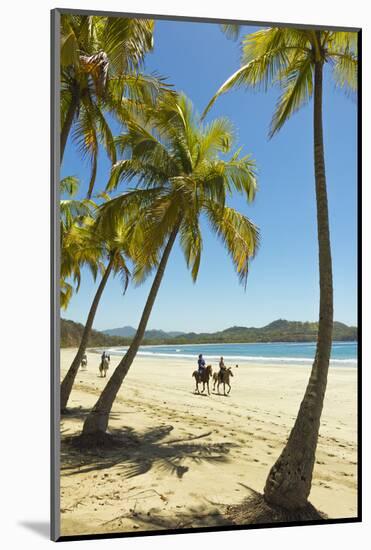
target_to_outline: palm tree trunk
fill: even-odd
[[[293,510],[306,506],[310,492],[322,410],[326,388],[332,341],[333,317],[333,295],[332,272],[328,209],[325,170],[322,119],[322,95],[323,61],[316,61],[315,66],[314,101],[314,148],[315,180],[317,211],[317,226],[319,250],[319,268],[320,298],[319,321],[316,353],[308,385],[293,428],[286,445],[280,456],[268,475],[264,491],[265,500],[269,503]]]
[[[112,255],[99,285],[90,309],[87,319],[78,351],[70,367],[61,384],[61,413],[65,412],[75,379],[83,356],[85,352],[99,302],[113,267],[114,259],[113,255]]]
[[[72,124],[79,105],[80,97],[78,86],[77,85],[73,88],[71,102],[67,112],[65,120],[61,131],[60,154],[60,163],[62,163],[64,154],[65,148]]]
[[[173,229],[165,248],[159,266],[146,302],[138,328],[133,340],[127,352],[116,368],[114,372],[102,392],[98,400],[86,419],[83,428],[83,435],[96,436],[106,432],[108,426],[109,416],[112,407],[117,394],[123,382],[136,355],[144,335],[147,324],[158,292],[165,270],[169,256],[177,235],[179,227],[179,225]]]

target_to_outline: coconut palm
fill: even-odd
[[[270,131],[270,137],[281,129],[290,116],[313,97],[314,160],[319,260],[320,299],[318,336],[315,357],[308,385],[293,428],[284,449],[268,475],[264,491],[265,498],[268,502],[289,509],[298,509],[306,506],[310,492],[322,410],[326,388],[332,341],[333,319],[333,294],[332,267],[323,139],[322,116],[323,74],[325,66],[329,66],[337,84],[351,93],[357,89],[357,33],[279,28],[268,28],[245,36],[243,44],[242,66],[224,83],[210,102],[206,111],[210,109],[217,97],[237,86],[262,86],[266,89],[271,84],[278,84],[282,91],[273,116]]]
[[[233,140],[233,129],[228,119],[218,119],[206,125],[202,125],[191,104],[184,95],[163,99],[156,109],[148,110],[147,126],[128,123],[127,132],[117,140],[127,159],[119,162],[113,168],[109,188],[114,188],[122,181],[136,180],[138,189],[119,196],[104,205],[101,220],[102,225],[115,223],[129,210],[132,200],[140,204],[140,240],[142,246],[133,251],[138,267],[134,272],[134,279],[139,283],[148,272],[148,268],[144,267],[143,258],[153,256],[153,264],[158,263],[157,270],[135,335],[129,348],[115,370],[85,422],[82,433],[93,442],[104,435],[108,426],[109,415],[116,396],[140,346],[171,252],[177,237],[194,282],[196,281],[200,265],[202,250],[201,216],[208,220],[212,230],[221,240],[229,253],[241,282],[246,282],[249,261],[256,251],[258,243],[258,229],[245,215],[226,205],[227,196],[235,189],[252,202],[255,195],[256,185],[254,160],[247,156],[241,157],[239,149],[227,160],[222,160],[221,156],[230,152]],[[132,225],[132,233],[138,232],[138,222]]]
[[[125,263],[118,249],[121,244],[116,233],[115,238],[110,240],[110,249],[107,245],[107,240],[103,240],[96,231],[94,225],[94,216],[97,206],[91,199],[78,200],[72,197],[78,192],[79,180],[71,175],[60,181],[60,195],[68,194],[69,198],[60,201],[61,262],[60,269],[61,307],[65,310],[72,296],[74,289],[70,281],[74,281],[78,292],[81,280],[81,268],[86,265],[90,270],[95,281],[99,272],[102,272],[102,279],[99,285],[91,307],[77,354],[69,370],[62,383],[61,398],[62,411],[65,410],[76,374],[86,347],[99,301],[111,271],[121,271],[125,279],[125,286],[127,285],[128,271]],[[108,265],[104,267],[103,258],[108,255]]]
[[[91,159],[91,174],[88,191],[88,198],[92,196],[97,170],[98,146],[101,142],[113,164],[117,158],[112,133],[106,115],[108,111],[122,122],[126,120],[136,104],[143,102],[154,101],[160,91],[164,89],[163,81],[155,75],[145,75],[138,72],[145,55],[153,46],[154,20],[142,19],[62,14],[61,22],[61,163],[67,141],[72,128],[72,136],[82,156]]]
[[[79,229],[80,243],[77,244],[77,250],[82,251],[83,258],[88,255],[96,260],[96,265],[100,270],[102,276],[90,308],[84,328],[79,347],[70,367],[63,380],[61,386],[61,411],[65,411],[77,372],[86,349],[99,303],[108,280],[111,274],[121,276],[124,294],[128,285],[130,273],[127,263],[128,249],[127,231],[123,224],[116,226],[115,231],[109,235],[104,235],[100,234],[95,225],[93,220],[90,218],[88,223],[85,222],[85,226]],[[106,258],[106,265],[104,265],[104,258]],[[79,256],[77,253],[77,261],[79,261]]]

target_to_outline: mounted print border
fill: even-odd
[[[51,539],[59,541],[356,522],[362,521],[362,366],[361,237],[362,31],[355,28],[67,9],[51,11],[51,477]],[[235,326],[225,331],[183,325],[180,310],[168,332],[148,330],[147,324],[174,243],[179,241],[194,281],[202,276],[201,250],[206,257],[210,237],[200,235],[206,217],[227,253],[217,262],[229,263],[245,285],[264,247],[264,232],[253,216],[265,217],[253,203],[265,161],[261,153],[256,171],[254,140],[240,142],[242,119],[234,129],[233,108],[220,109],[221,97],[234,87],[281,86],[281,97],[269,131],[272,137],[302,104],[321,105],[322,67],[334,52],[338,85],[357,98],[353,121],[356,174],[354,178],[356,247],[353,251],[356,287],[355,327],[333,322],[331,255],[327,223],[320,206],[327,205],[321,116],[314,117],[315,169],[308,179],[316,182],[321,296],[319,323],[273,322],[259,329]],[[64,57],[61,61],[62,18],[79,16],[134,20],[141,22],[134,31],[114,26],[89,30],[102,41],[126,40],[126,73],[139,74],[144,55],[151,55],[153,27],[143,24],[148,21],[216,26],[224,40],[237,51],[244,38],[238,27],[254,27],[243,53],[246,67],[254,58],[282,49],[269,68],[256,64],[256,72],[239,71],[211,91],[204,103],[198,98],[199,113],[171,81],[154,71],[134,89],[128,79],[120,88],[123,71],[118,43],[111,44],[112,58],[100,47],[89,51],[87,37],[78,38],[72,22],[69,35],[64,27]],[[154,274],[145,308],[135,332],[123,335],[113,331],[91,333],[99,300],[111,271],[123,280],[123,307],[137,283]],[[329,362],[342,379],[336,382],[341,400],[327,410],[323,438],[337,448],[334,452],[316,449]],[[138,360],[148,383],[132,376],[126,393],[141,423],[122,425],[129,416],[124,396],[111,416],[112,403],[142,343],[147,350]],[[353,513],[326,512],[326,491],[344,495],[337,465],[326,463],[337,458],[345,464],[341,473],[352,490]],[[78,74],[84,80],[92,111],[84,101],[73,109],[67,83],[76,82]],[[274,393],[283,392],[276,420],[261,388],[263,368]],[[192,490],[204,479],[205,502],[198,508],[196,499],[187,505],[184,487],[192,475]],[[230,484],[228,463],[241,461],[229,497],[222,487],[212,488],[217,475]],[[77,155],[67,147],[72,135],[86,163],[75,170],[89,185],[81,190],[74,171]],[[81,283],[87,297],[82,314],[67,304]],[[61,169],[61,135],[66,128],[69,108],[71,121],[63,143],[62,156],[66,145],[69,173]],[[207,292],[194,298],[193,309],[200,308],[207,324]],[[89,312],[93,283],[85,283],[88,265],[96,278],[94,312]],[[252,36],[260,27],[278,30],[270,42],[260,35],[254,44]],[[101,517],[100,526],[88,533],[81,516]],[[214,370],[214,388],[202,389],[210,360]],[[139,400],[154,411],[160,425],[153,429]],[[247,435],[260,440],[259,448],[243,453]],[[292,378],[284,392],[278,374],[284,367]],[[256,488],[250,486],[243,474],[249,467],[257,476]],[[299,94],[286,100],[301,74],[304,83]],[[61,514],[81,506],[85,512],[75,517],[72,512],[61,523]],[[126,481],[142,476],[135,500],[128,500],[137,488]],[[291,342],[294,356],[284,365],[288,348],[282,338]],[[111,69],[120,85],[113,85],[106,97]],[[241,433],[236,423],[251,422],[251,429]],[[65,306],[73,321],[61,319],[61,305]],[[233,386],[229,399],[223,400],[226,382]],[[308,341],[308,356],[294,345]],[[156,467],[164,490],[150,474]],[[348,372],[353,395],[344,392]],[[304,399],[310,371],[306,367],[317,353]],[[268,356],[262,364],[254,344]],[[308,500],[315,489],[317,510]],[[286,53],[294,47],[302,51],[296,57]],[[82,495],[77,480],[90,488]],[[235,193],[244,196],[243,206],[234,199]],[[128,190],[136,195],[127,208]],[[313,32],[313,39],[302,39],[305,31]],[[172,380],[171,365],[181,373]],[[346,33],[355,33],[356,41],[349,42]],[[269,100],[262,109],[271,117]],[[241,295],[248,306],[251,293]],[[102,169],[97,152],[106,159]],[[169,55],[166,67],[177,62]],[[118,108],[117,97],[128,102]],[[186,212],[193,199],[198,206]],[[358,64],[354,82],[352,63]],[[231,282],[223,267],[221,277]],[[157,372],[152,379],[151,360]],[[355,424],[343,422],[346,414]],[[336,426],[336,406],[341,418]],[[175,34],[166,37],[168,47]],[[245,404],[250,398],[256,409]],[[231,190],[233,202],[225,198]],[[73,491],[80,497],[73,503]]]

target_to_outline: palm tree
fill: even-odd
[[[199,118],[194,112],[191,104],[183,95],[163,100],[156,109],[148,110],[147,126],[128,123],[127,131],[119,140],[119,145],[126,154],[126,160],[119,161],[113,168],[109,188],[115,188],[121,180],[135,180],[139,189],[117,197],[105,204],[101,224],[113,224],[124,215],[133,200],[141,203],[140,241],[143,245],[134,252],[137,265],[144,266],[143,258],[152,257],[157,269],[136,333],[129,348],[115,370],[85,422],[82,433],[91,443],[104,436],[108,426],[110,412],[116,396],[140,346],[165,270],[172,249],[177,237],[194,282],[197,278],[202,254],[202,237],[199,218],[203,216],[208,220],[212,230],[222,241],[230,255],[240,280],[246,282],[249,260],[255,254],[258,244],[258,229],[247,217],[226,205],[226,198],[235,190],[241,193],[250,201],[254,199],[256,187],[255,168],[250,156],[240,157],[240,149],[227,160],[221,160],[220,155],[230,152],[233,139],[233,129],[228,119],[218,119],[207,125],[201,125]],[[138,283],[149,269],[140,267],[134,271],[134,278]],[[138,230],[138,222],[131,226],[134,233]]]
[[[66,308],[73,292],[73,287],[68,281],[72,277],[77,285],[75,290],[78,291],[81,280],[81,267],[85,265],[89,268],[95,281],[99,272],[101,279],[91,305],[77,352],[66,375],[61,384],[61,413],[65,412],[77,372],[86,349],[98,306],[104,290],[111,274],[120,276],[123,284],[123,292],[125,293],[129,282],[130,272],[126,262],[130,259],[130,249],[137,245],[133,241],[135,234],[128,235],[128,227],[124,224],[122,219],[110,225],[108,233],[102,233],[102,228],[96,226],[96,216],[100,209],[92,200],[86,199],[80,201],[73,199],[61,200],[61,233],[62,237],[61,256],[61,307]],[[78,187],[78,181],[72,177],[68,177],[61,181],[61,193],[76,194]],[[133,217],[137,218],[138,213],[135,209],[134,200],[132,204],[130,211],[126,213],[125,219],[129,220]],[[143,269],[149,270],[151,266],[151,257],[147,257],[144,261]],[[100,198],[108,200],[110,195],[101,192]]]
[[[61,20],[61,163],[68,137],[73,127],[73,138],[83,157],[88,157],[91,162],[91,174],[88,191],[88,198],[92,196],[97,170],[97,161],[100,142],[104,145],[107,154],[112,162],[116,162],[116,152],[110,126],[105,115],[108,111],[121,122],[125,122],[135,107],[142,102],[153,102],[159,93],[165,88],[163,80],[155,75],[145,75],[138,72],[146,53],[152,49],[154,20],[127,18],[63,14]]]
[[[355,91],[357,87],[357,34],[349,32],[322,31],[279,28],[268,28],[248,35],[244,38],[242,65],[220,88],[207,107],[206,113],[218,96],[235,87],[242,86],[262,86],[266,89],[271,84],[278,84],[282,91],[271,123],[270,136],[278,132],[290,116],[313,97],[314,158],[319,256],[320,294],[319,320],[317,346],[309,382],[294,425],[282,453],[270,471],[265,486],[264,495],[267,502],[289,509],[298,509],[306,506],[310,492],[322,410],[326,388],[332,341],[333,317],[333,294],[332,267],[322,122],[323,69],[325,65],[331,66],[336,83],[349,91]]]
[[[122,278],[125,293],[129,280],[129,270],[126,264],[125,256],[122,249],[123,245],[120,239],[116,239],[116,242],[110,244],[107,251],[107,264],[103,271],[101,280],[94,296],[84,328],[78,350],[61,384],[61,411],[64,412],[66,410],[68,402],[76,376],[86,349],[97,309],[104,290],[111,273],[120,274]]]

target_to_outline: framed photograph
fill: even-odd
[[[361,521],[361,354],[360,249],[361,29],[273,22],[258,22],[57,9],[52,11],[52,285],[51,492],[52,540],[71,540]]]

